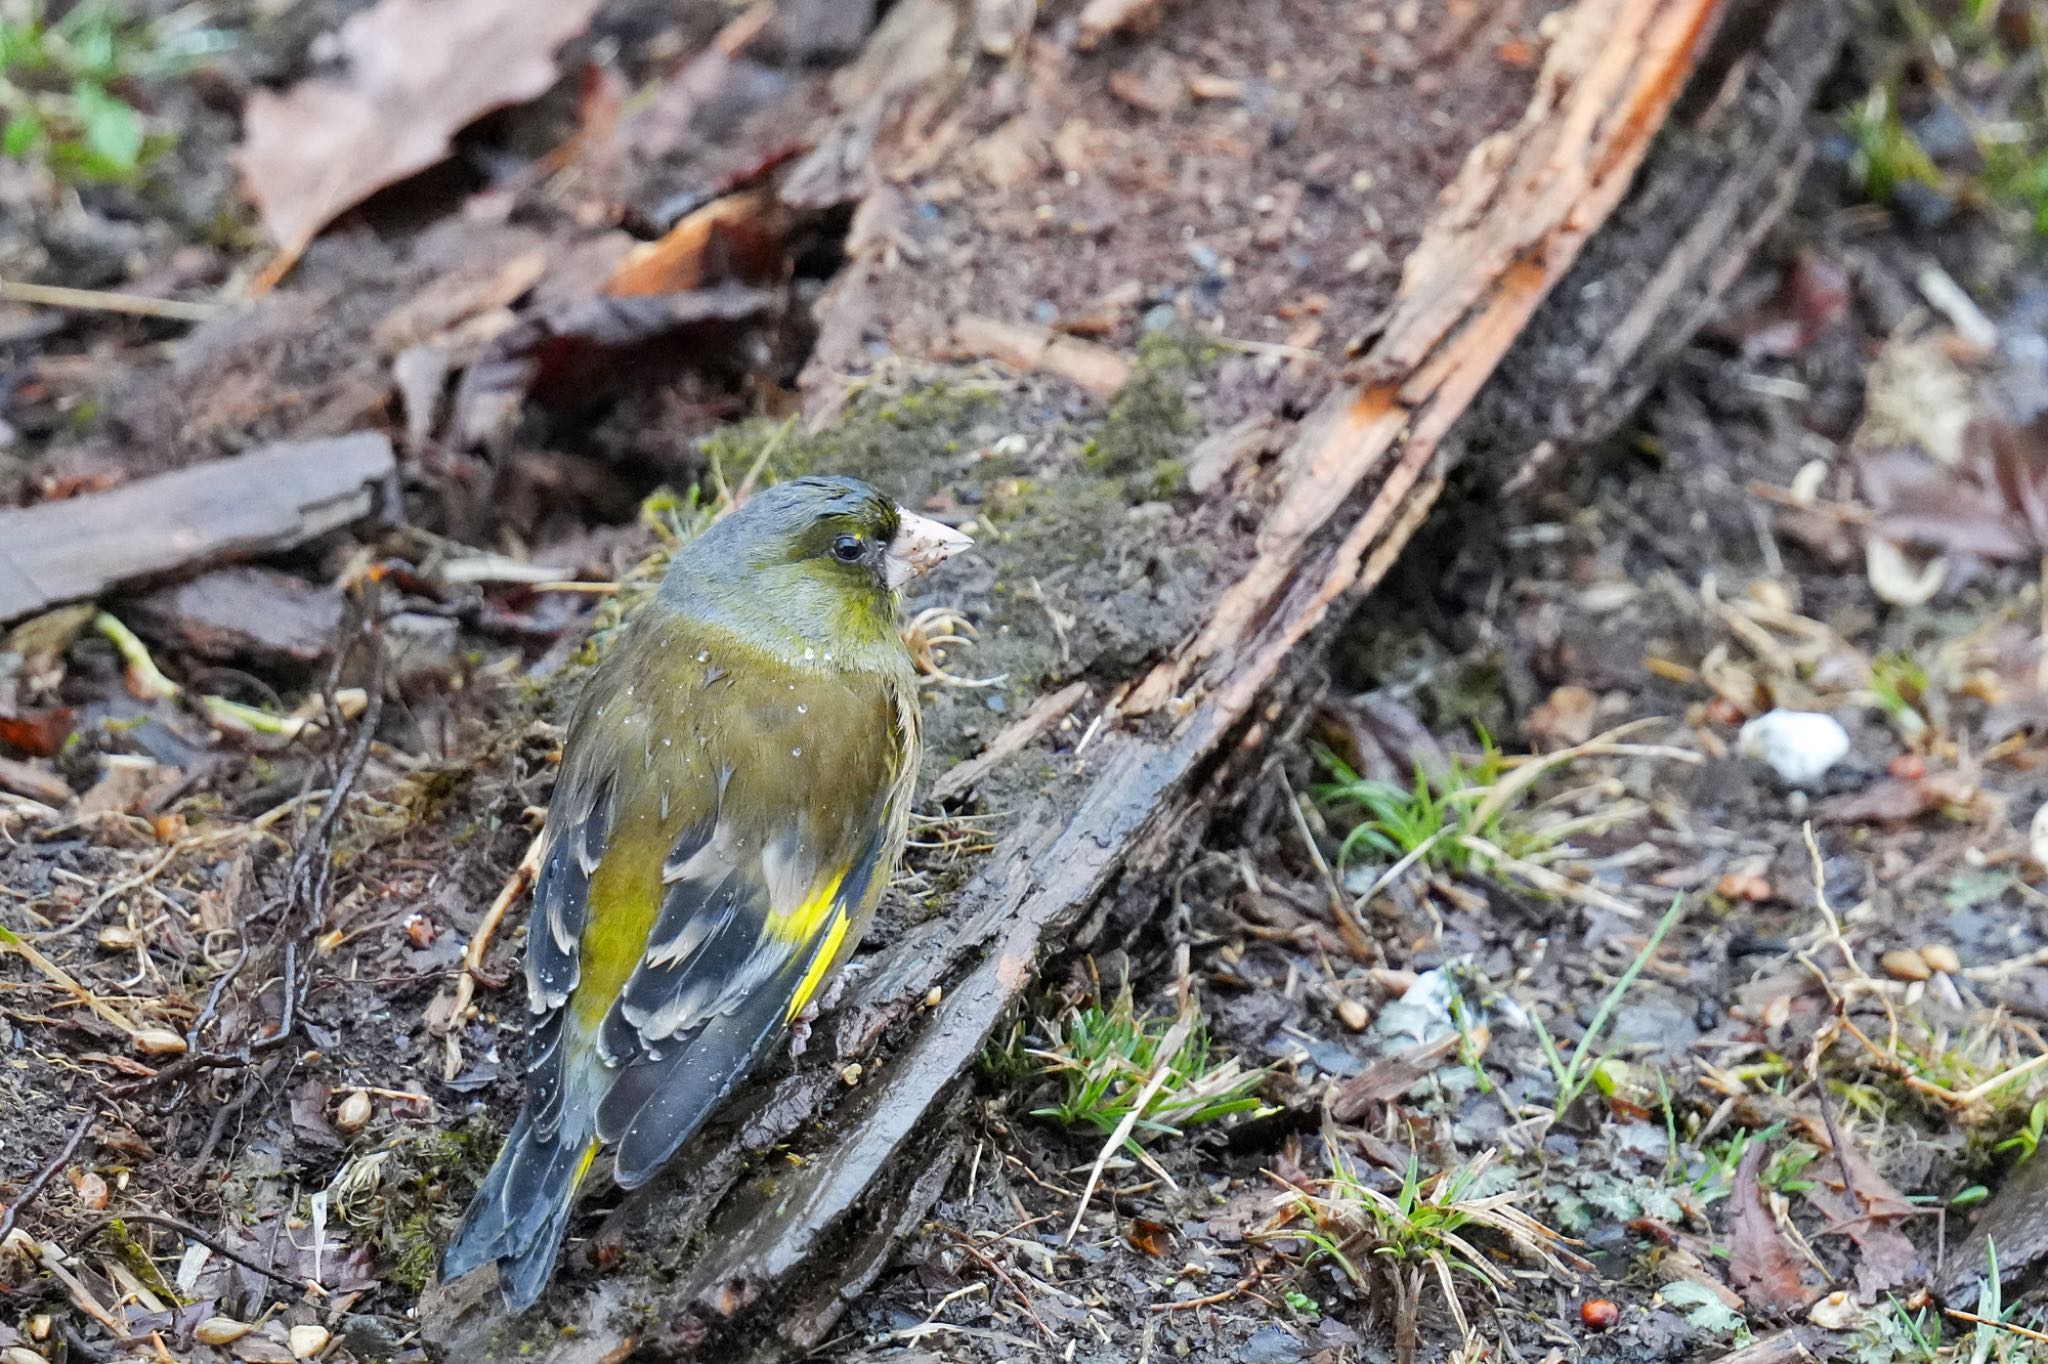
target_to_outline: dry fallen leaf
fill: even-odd
[[[1813,1296],[1802,1281],[1800,1268],[1763,1201],[1757,1177],[1765,1154],[1764,1142],[1754,1142],[1746,1149],[1737,1171],[1731,1198],[1732,1218],[1729,1235],[1729,1273],[1732,1284],[1750,1309],[1772,1315],[1787,1315],[1802,1310]]]
[[[282,94],[258,89],[248,102],[239,166],[268,231],[288,257],[297,254],[330,220],[375,192],[435,163],[449,153],[452,135],[486,112],[539,96],[557,80],[554,53],[588,24],[599,0],[383,0],[349,19],[336,34],[341,70],[308,78]]]
[[[13,748],[26,757],[43,758],[54,756],[72,732],[75,714],[69,707],[55,706],[11,714],[0,714],[0,746]]]

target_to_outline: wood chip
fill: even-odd
[[[992,359],[1019,371],[1051,373],[1104,400],[1114,396],[1130,377],[1131,363],[1122,354],[1106,346],[1055,333],[1044,327],[1011,323],[973,314],[962,314],[953,324],[953,350],[958,357]]]
[[[396,471],[395,452],[385,435],[366,432],[328,439],[274,444],[246,454],[141,479],[100,493],[0,512],[0,622],[26,616],[64,602],[91,598],[138,581],[204,566],[225,559],[286,549],[359,519],[371,510],[377,488]]]
[[[52,806],[64,806],[73,796],[72,788],[54,772],[38,764],[0,757],[0,789]]]

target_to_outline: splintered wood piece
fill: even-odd
[[[102,492],[0,512],[0,623],[70,601],[89,599],[116,588],[221,562],[289,548],[363,517],[372,509],[378,486],[396,471],[394,448],[382,434],[360,433],[327,439],[271,445],[247,454],[148,477]]]

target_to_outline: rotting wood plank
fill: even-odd
[[[614,1281],[558,1291],[553,1311],[508,1324],[449,1300],[428,1307],[429,1335],[461,1358],[782,1360],[816,1347],[872,1272],[872,1227],[915,1223],[907,1193],[985,1038],[1022,996],[1042,955],[1072,941],[1077,923],[1120,876],[1158,866],[1199,821],[1187,818],[1190,793],[1257,729],[1256,710],[1343,603],[1375,584],[1425,519],[1453,460],[1483,441],[1465,425],[1481,392],[1524,392],[1507,360],[1535,371],[1605,366],[1571,395],[1572,430],[1590,430],[1605,394],[1633,385],[1699,321],[1783,201],[1802,113],[1839,37],[1839,0],[1771,7],[1776,21],[1720,29],[1743,54],[1704,102],[1741,125],[1723,141],[1706,117],[1677,146],[1680,175],[1702,194],[1743,200],[1714,240],[1692,215],[1670,221],[1671,181],[1652,166],[1644,184],[1667,195],[1625,219],[1628,255],[1576,262],[1616,211],[1716,28],[1718,0],[1582,0],[1564,16],[1528,117],[1479,151],[1416,256],[1395,314],[1344,390],[1299,425],[1271,480],[1256,554],[1184,649],[1122,689],[1119,712],[1147,723],[1109,723],[1068,775],[1085,790],[1025,811],[944,916],[879,951],[820,1043],[785,1076],[743,1095],[729,1121],[685,1152],[686,1176],[628,1202],[615,1221],[637,1238],[651,1229],[697,1248],[675,1279]],[[1656,282],[1619,308],[1595,305],[1582,273],[1646,260]],[[1557,414],[1526,401],[1480,409],[1504,420],[1504,443],[1544,439]],[[793,1140],[805,1162],[777,1169],[772,1199],[742,1183],[755,1151]],[[888,1065],[848,1091],[838,1071],[889,1035]],[[1540,357],[1521,353],[1532,333],[1554,339]],[[937,1008],[914,1007],[934,983],[944,987]],[[1688,264],[1657,271],[1676,241]],[[857,1274],[842,1266],[843,1251],[858,1243]],[[1760,151],[1785,163],[1758,168]]]
[[[385,435],[366,432],[319,440],[274,444],[243,455],[143,478],[106,491],[20,509],[0,510],[0,623],[163,576],[289,548],[360,519],[373,508],[378,489],[397,469],[393,447]]]

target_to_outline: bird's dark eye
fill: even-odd
[[[864,557],[866,549],[864,541],[859,537],[851,535],[842,535],[833,542],[832,551],[835,557],[842,562],[847,563],[857,562]]]

